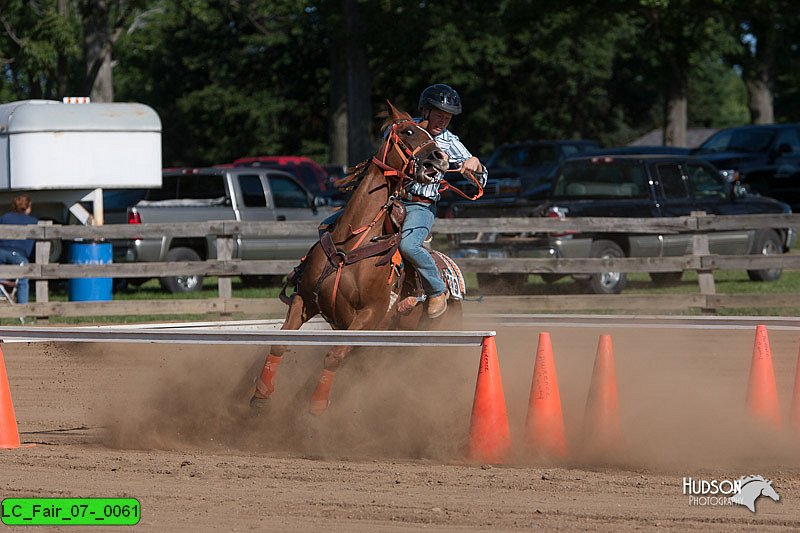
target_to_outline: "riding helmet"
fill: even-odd
[[[457,115],[462,112],[462,107],[460,98],[457,92],[451,86],[444,84],[435,84],[428,87],[421,93],[419,103],[419,109],[422,110],[429,106],[435,107],[443,111]]]

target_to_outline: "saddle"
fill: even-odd
[[[338,249],[332,238],[332,232],[336,225],[336,221],[330,224],[322,224],[318,227],[320,238],[312,247],[308,254],[300,260],[300,264],[287,275],[287,280],[279,295],[279,299],[288,306],[290,299],[286,292],[286,287],[293,286],[294,292],[298,292],[307,257],[316,246],[321,246],[328,260],[323,273],[317,281],[314,293],[317,302],[323,281],[335,271],[337,276],[334,288],[334,294],[338,287],[338,281],[343,267],[370,257],[383,256],[377,265],[381,266],[387,264],[395,255],[401,239],[400,231],[406,217],[406,207],[399,199],[392,198],[371,224],[351,231],[353,236],[364,232],[383,218],[384,222],[384,235],[373,237],[367,244],[361,244],[363,237],[359,239],[355,247],[351,250],[346,252]],[[335,296],[334,298],[334,315],[335,311]]]
[[[398,311],[406,315],[420,302],[425,301],[425,293],[421,278],[413,267],[403,261],[398,249],[401,237],[400,232],[406,217],[406,207],[399,199],[394,199],[387,206],[387,215],[384,219],[384,235],[371,239],[369,243],[362,244],[347,252],[338,249],[331,236],[335,223],[319,226],[320,238],[314,247],[321,246],[328,260],[326,266],[315,287],[314,295],[317,300],[323,281],[334,272],[337,276],[334,291],[338,285],[338,278],[343,267],[370,257],[381,256],[377,266],[392,263],[392,269],[387,282],[391,289],[389,311],[399,300]],[[435,261],[439,273],[446,285],[449,299],[460,300],[464,298],[466,291],[463,275],[455,262],[444,254],[430,248],[428,239],[425,245]],[[289,297],[285,293],[287,287],[291,286],[298,293],[307,256],[289,274],[279,297],[285,303],[289,304]]]
[[[397,302],[397,312],[402,315],[409,314],[417,304],[426,300],[424,288],[421,277],[413,266],[402,263],[395,267],[397,277],[400,282],[392,287],[392,293],[390,297],[390,309]],[[432,249],[426,240],[425,246],[434,260],[439,274],[445,284],[449,300],[464,300],[466,293],[466,287],[461,270],[453,260],[443,253]]]

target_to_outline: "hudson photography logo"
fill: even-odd
[[[761,475],[742,476],[738,479],[695,479],[691,477],[684,477],[682,482],[683,494],[688,496],[689,505],[708,506],[725,506],[742,505],[746,507],[752,512],[756,513],[755,502],[761,496],[766,496],[777,502],[780,498],[771,481],[767,480]]]

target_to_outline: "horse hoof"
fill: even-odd
[[[260,411],[265,411],[271,406],[271,402],[270,398],[260,398],[256,396],[253,396],[250,401],[250,408]]]

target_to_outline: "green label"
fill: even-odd
[[[0,504],[0,514],[3,524],[8,525],[134,525],[140,521],[141,510],[139,501],[133,498],[4,498]]]

